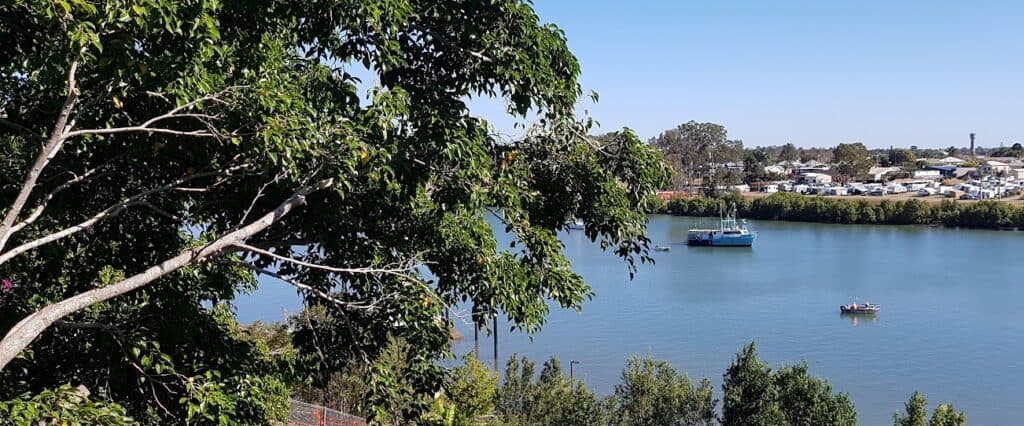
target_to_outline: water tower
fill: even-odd
[[[975,142],[976,134],[972,132],[972,133],[969,134],[970,142],[970,153],[972,157],[975,155]]]

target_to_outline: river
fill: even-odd
[[[499,357],[502,364],[513,351],[540,363],[553,354],[561,358],[563,367],[576,359],[575,374],[600,395],[611,394],[628,356],[638,354],[666,360],[695,379],[708,376],[716,385],[716,398],[721,398],[721,376],[743,344],[756,340],[760,356],[775,367],[807,360],[812,374],[827,378],[835,390],[848,393],[856,406],[861,425],[887,424],[915,389],[925,394],[931,407],[940,402],[953,402],[973,424],[1014,424],[1024,416],[1024,234],[1015,232],[891,226],[837,225],[752,221],[751,228],[759,233],[754,248],[685,247],[686,231],[699,219],[651,215],[648,233],[655,244],[673,244],[670,252],[653,252],[657,264],[641,266],[635,280],[630,281],[624,264],[588,241],[579,231],[562,234],[566,252],[576,270],[594,287],[595,298],[584,305],[582,312],[553,309],[542,331],[531,337],[509,333],[506,325],[499,326]],[[237,301],[239,320],[280,320],[282,309],[296,310],[295,292],[283,286],[264,285],[258,292]],[[875,318],[840,316],[838,306],[856,298],[882,304],[882,310]],[[472,329],[460,327],[467,338],[456,343],[455,351],[462,354],[472,349]],[[482,337],[480,359],[493,363],[491,338]]]

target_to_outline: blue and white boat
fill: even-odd
[[[717,229],[689,229],[687,237],[687,244],[697,246],[715,246],[748,247],[752,246],[757,234],[748,230],[746,220],[737,221],[735,204],[730,209],[724,216],[720,218],[720,227]]]

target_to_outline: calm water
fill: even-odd
[[[759,237],[753,249],[687,247],[680,243],[697,219],[652,215],[649,231],[654,244],[673,243],[672,252],[655,252],[656,265],[643,265],[635,281],[629,281],[624,265],[586,240],[579,231],[562,235],[574,268],[595,288],[596,296],[580,313],[554,309],[542,331],[531,338],[501,330],[499,354],[502,364],[513,351],[539,362],[556,354],[566,367],[570,359],[580,361],[575,373],[600,394],[610,394],[629,355],[646,354],[668,361],[692,377],[708,377],[715,383],[718,399],[722,374],[744,343],[756,340],[760,355],[774,366],[807,360],[813,374],[828,377],[835,390],[847,392],[855,402],[862,425],[891,424],[891,417],[915,389],[922,391],[932,404],[949,400],[967,412],[971,424],[1018,424],[1024,416],[1024,265],[1024,233],[912,227],[853,226],[774,222],[751,222]],[[285,286],[265,285],[258,293],[239,301],[240,320],[279,320],[283,309],[296,310],[295,292]],[[856,297],[882,304],[883,310],[875,319],[840,317],[837,306]],[[472,348],[472,329],[461,326],[468,338],[456,344],[458,354]],[[480,358],[492,361],[491,339],[482,337]]]

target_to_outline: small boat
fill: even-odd
[[[736,218],[736,208],[734,203],[727,213],[720,218],[720,227],[717,229],[689,229],[687,237],[687,244],[695,246],[718,246],[741,247],[751,247],[756,237],[756,232],[750,232],[747,228],[747,224],[745,219],[738,222]]]
[[[672,247],[668,246],[658,245],[653,248],[657,251],[670,251]]]
[[[865,303],[861,304],[855,303],[840,306],[841,313],[876,314],[880,309],[880,304]]]
[[[573,230],[583,230],[585,229],[585,225],[583,221],[579,219],[574,219],[573,221],[568,223],[568,229]]]

